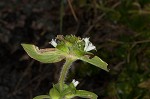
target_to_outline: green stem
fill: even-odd
[[[71,65],[74,60],[72,59],[66,59],[66,61],[62,68],[60,75],[59,81],[60,91],[64,90],[63,89],[65,79],[69,69]]]

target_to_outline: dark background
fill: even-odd
[[[21,46],[21,43],[29,43],[37,45],[41,48],[52,47],[49,43],[55,36],[60,34],[63,35],[71,34],[82,37],[90,37],[90,41],[97,47],[97,51],[93,51],[93,53],[100,57],[109,64],[110,72],[105,71],[87,63],[80,61],[75,62],[69,72],[66,82],[69,83],[74,79],[78,80],[80,83],[77,87],[77,89],[82,89],[94,92],[99,96],[99,99],[150,99],[150,0],[63,0],[61,5],[61,0],[0,0],[0,99],[31,99],[35,96],[43,94],[47,94],[53,83],[57,83],[59,77],[59,73],[64,61],[52,64],[44,64],[30,58],[25,52]]]

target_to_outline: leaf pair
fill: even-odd
[[[73,54],[73,55],[67,53],[60,50],[56,48],[50,48],[40,49],[34,45],[30,44],[22,44],[22,45],[24,49],[28,54],[30,57],[43,63],[53,63],[58,62],[66,58],[73,58],[74,60],[78,60],[78,59],[89,63],[98,67],[104,70],[108,71],[107,66],[108,64],[100,59],[98,56],[94,56],[93,58],[88,58],[91,57],[87,55],[81,56],[80,57]]]
[[[77,97],[88,98],[93,99],[97,99],[97,95],[91,92],[83,90],[76,90],[75,85],[74,87],[73,83],[72,83],[69,85],[64,84],[64,90],[62,91],[59,90],[59,85],[57,84],[52,86],[54,87],[50,90],[49,95],[42,95],[34,97],[33,99],[69,99],[79,96]]]

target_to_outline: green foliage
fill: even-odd
[[[37,96],[34,98],[32,99],[70,99],[78,96],[84,98],[86,98],[97,99],[97,95],[91,92],[82,90],[76,90],[75,85],[74,87],[73,83],[69,83],[71,84],[69,85],[64,84],[64,89],[61,91],[60,92],[59,85],[60,84],[56,84],[52,86],[54,87],[51,89],[50,90],[49,95],[43,95]]]
[[[57,39],[59,40],[57,45],[56,48],[51,48],[41,49],[37,49],[39,48],[31,44],[22,44],[22,45],[24,49],[28,54],[31,57],[41,62],[46,63],[51,63],[58,62],[65,58],[67,59],[68,58],[73,58],[71,59],[76,60],[78,59],[89,63],[98,67],[107,71],[108,71],[107,67],[107,63],[106,63],[99,58],[100,57],[95,56],[91,58],[90,57],[94,54],[84,51],[84,48],[83,48],[85,45],[83,40],[80,39],[82,38],[78,38],[76,37],[71,35],[70,37],[69,35],[65,37],[61,36],[62,37],[58,36]]]
[[[89,63],[107,71],[108,71],[107,67],[107,63],[106,63],[99,58],[100,57],[95,56],[91,58],[90,55],[94,55],[92,53],[86,52],[95,49],[95,47],[89,40],[89,38],[84,38],[82,39],[78,37],[72,35],[68,35],[64,37],[62,35],[58,35],[56,38],[58,41],[58,43],[56,42],[57,41],[52,39],[51,44],[56,48],[39,49],[35,46],[30,44],[22,44],[22,45],[24,49],[28,54],[31,57],[41,62],[46,63],[51,63],[58,62],[65,58],[66,61],[61,71],[60,78],[58,84],[53,85],[53,87],[54,88],[50,89],[49,96],[45,95],[41,95],[34,98],[35,99],[41,99],[45,98],[52,99],[69,99],[73,98],[77,96],[84,98],[86,98],[97,99],[97,95],[91,92],[86,91],[82,90],[76,90],[76,86],[78,82],[76,82],[76,81],[70,84],[69,86],[65,84],[64,83],[66,75],[71,64],[78,59]]]

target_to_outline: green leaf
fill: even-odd
[[[60,99],[60,97],[61,97],[59,92],[55,86],[52,86],[54,87],[50,90],[49,95],[50,93],[50,98],[53,99]]]
[[[78,58],[81,60],[87,62],[100,68],[106,71],[109,71],[107,67],[108,64],[102,60],[97,56],[94,56],[94,57],[90,59],[89,57],[85,56],[81,57]]]
[[[73,83],[70,83],[68,87],[68,85],[66,86],[61,94],[63,95],[61,96],[64,96],[68,98],[68,94],[70,99],[71,97],[71,95],[75,94],[76,90],[75,85],[74,87]]]
[[[50,99],[50,96],[46,95],[40,95],[33,98],[34,99]]]
[[[55,48],[51,48],[41,49],[37,49],[39,48],[31,44],[21,44],[24,49],[28,54],[30,57],[41,62],[46,63],[53,63],[58,62],[65,58],[62,54],[63,53],[59,50]]]
[[[76,90],[76,93],[74,94],[69,94],[65,97],[68,99],[76,97],[88,98],[93,99],[97,99],[98,96],[94,93],[88,91],[82,90]]]
[[[76,96],[78,96],[84,98],[97,99],[98,96],[94,93],[88,91],[82,90],[77,90],[76,92]]]

